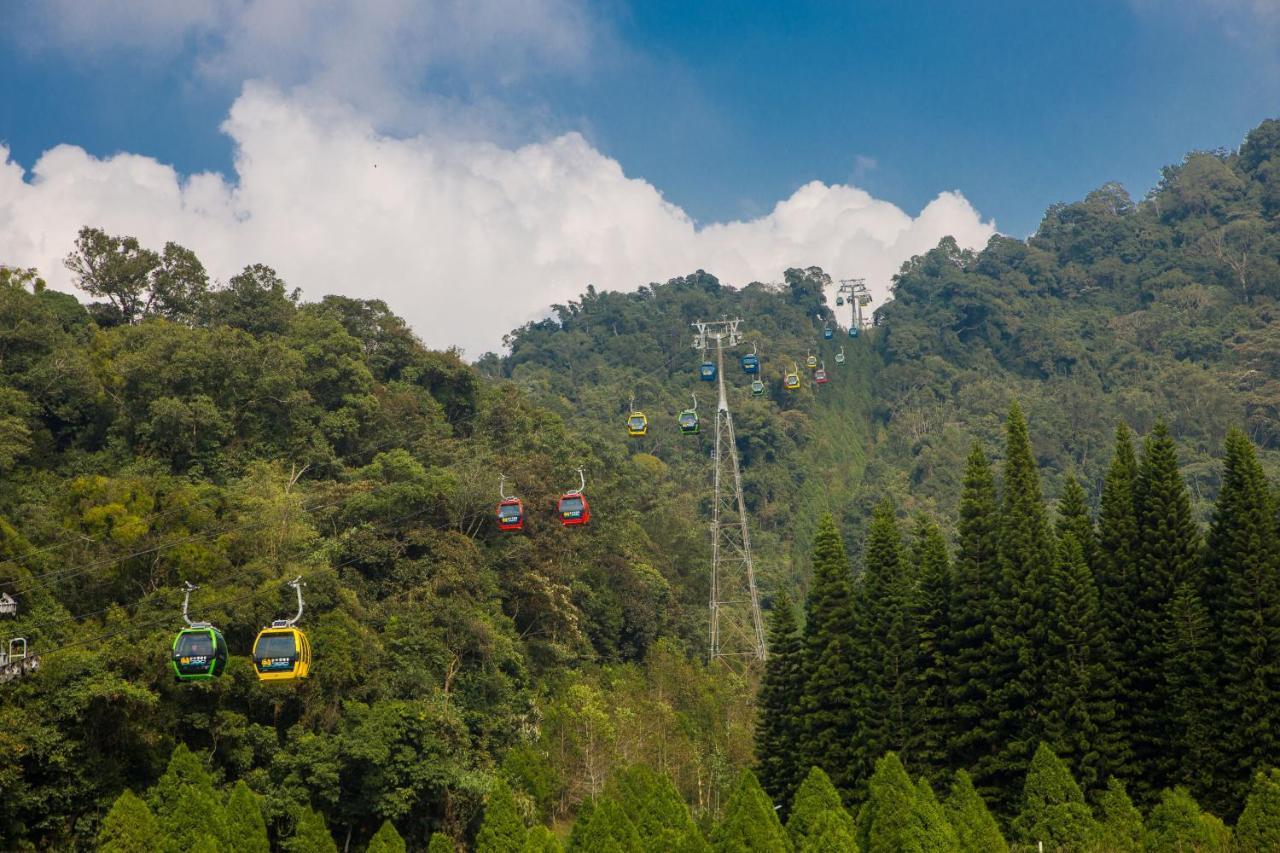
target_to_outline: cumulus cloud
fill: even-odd
[[[964,246],[982,245],[995,232],[959,193],[943,192],[915,217],[853,186],[808,183],[761,218],[697,227],[685,213],[574,132],[520,147],[470,143],[443,136],[392,137],[378,133],[363,114],[334,102],[300,99],[265,85],[247,85],[222,127],[235,143],[235,177],[208,173],[185,176],[148,157],[124,153],[100,160],[69,144],[48,150],[28,174],[0,147],[0,263],[38,267],[56,288],[73,287],[62,262],[80,225],[93,224],[157,247],[172,239],[196,251],[214,275],[225,280],[251,261],[270,264],[311,299],[330,293],[387,300],[431,346],[461,345],[471,356],[497,346],[503,333],[581,292],[587,284],[625,290],[704,267],[729,283],[777,280],[786,267],[817,264],[837,275],[866,277],[879,300],[885,299],[890,278],[904,260],[951,234]]]

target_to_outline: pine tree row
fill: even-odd
[[[814,539],[812,580],[801,631],[787,601],[776,602],[771,615],[770,654],[760,700],[757,748],[761,781],[778,802],[788,805],[808,766],[824,768],[848,803],[863,799],[878,756],[894,751],[936,785],[963,768],[1003,820],[1012,818],[1020,807],[1021,785],[1039,745],[1051,747],[1087,791],[1102,792],[1112,778],[1123,782],[1143,807],[1156,804],[1162,790],[1182,785],[1217,815],[1238,815],[1255,773],[1280,765],[1280,543],[1276,497],[1246,436],[1234,430],[1226,438],[1221,489],[1206,537],[1197,525],[1169,431],[1157,423],[1136,454],[1128,429],[1121,425],[1094,522],[1084,488],[1069,475],[1052,521],[1044,500],[1025,419],[1015,403],[1006,422],[1006,445],[999,483],[982,447],[974,446],[964,474],[953,560],[937,525],[922,518],[905,537],[891,503],[876,507],[865,538],[860,570],[854,574],[833,519],[824,518]]]

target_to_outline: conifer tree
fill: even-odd
[[[435,832],[431,836],[429,844],[427,849],[427,853],[456,853],[456,846],[451,838],[443,833],[439,832]],[[541,853],[541,851],[535,850],[527,853]]]
[[[953,729],[950,744],[950,765],[957,767],[974,767],[982,756],[991,754],[998,744],[991,691],[996,683],[993,666],[996,659],[993,631],[999,582],[998,555],[998,509],[994,479],[987,458],[980,445],[975,443],[967,459],[959,508],[958,539],[951,607],[951,635],[945,656],[949,663],[949,691]]]
[[[1241,853],[1263,853],[1280,850],[1280,770],[1273,769],[1268,772],[1259,771],[1255,774],[1253,786],[1248,796],[1245,807],[1236,824],[1234,831],[1234,848]]]
[[[572,830],[567,848],[568,853],[642,853],[643,849],[639,834],[620,804],[611,796],[606,795],[597,799],[591,809],[581,813]],[[520,846],[503,849],[518,850]]]
[[[1013,403],[1006,424],[1007,439],[999,533],[1000,590],[995,615],[992,677],[993,703],[988,709],[994,720],[996,753],[981,758],[973,770],[986,786],[994,786],[992,793],[1001,811],[1010,811],[1018,780],[1024,775],[1042,732],[1048,613],[1050,602],[1049,577],[1054,558],[1054,548],[1027,426],[1019,405]]]
[[[1198,853],[1226,853],[1230,845],[1230,837],[1220,820],[1213,816],[1202,813],[1199,806],[1185,788],[1166,789],[1161,793],[1160,800],[1149,816],[1144,836],[1144,852],[1149,853],[1182,853],[1189,850]]]
[[[716,853],[772,853],[793,850],[790,841],[780,822],[771,802],[760,786],[754,774],[749,770],[744,770],[725,810],[723,819],[714,829],[711,836],[711,846]]]
[[[1251,444],[1241,431],[1232,430],[1226,438],[1223,482],[1209,534],[1207,554],[1206,604],[1215,621],[1221,655],[1216,667],[1221,676],[1217,691],[1218,777],[1214,790],[1226,798],[1210,803],[1217,808],[1236,810],[1244,798],[1252,771],[1280,763],[1280,542],[1274,497]]]
[[[556,836],[545,826],[539,824],[532,827],[527,834],[524,846],[520,853],[562,853],[562,846]]]
[[[1044,744],[1040,744],[1031,763],[1024,787],[1022,809],[1014,823],[1015,830],[1024,842],[1033,845],[1043,841],[1046,850],[1077,850],[1089,846],[1096,838],[1098,827],[1079,787],[1065,764]]]
[[[283,842],[282,849],[287,853],[337,853],[337,847],[321,815],[309,806],[303,808],[296,814],[293,834]]]
[[[875,508],[868,528],[863,555],[864,569],[859,594],[857,611],[860,616],[856,638],[859,659],[866,662],[868,698],[864,720],[868,753],[875,755],[888,751],[901,752],[906,746],[915,725],[918,649],[918,640],[914,618],[915,598],[915,576],[903,552],[903,546],[893,503],[886,499]]]
[[[406,853],[406,844],[390,820],[384,820],[381,826],[371,839],[365,853]]]
[[[655,772],[646,766],[638,764],[619,772],[610,782],[609,793],[616,799],[638,831],[645,850],[664,851],[677,849],[691,830],[697,835],[696,826],[686,804],[670,779]]]
[[[271,848],[266,824],[260,800],[257,794],[252,791],[244,781],[240,779],[233,788],[226,806],[228,837],[232,839],[237,850],[243,853],[270,853]],[[399,849],[403,853],[403,846]]]
[[[832,811],[819,813],[806,839],[795,847],[796,853],[858,853],[855,833],[847,813],[842,814]]]
[[[179,743],[175,748],[165,772],[149,794],[149,804],[156,816],[164,836],[164,849],[176,853],[184,853],[206,835],[211,836],[218,844],[226,844],[230,841],[226,813],[221,800],[214,788],[212,778],[199,757],[188,750],[185,744]]]
[[[1116,685],[1108,666],[1111,656],[1099,607],[1095,583],[1075,533],[1068,530],[1060,537],[1058,558],[1051,577],[1051,608],[1048,627],[1049,645],[1045,668],[1044,737],[1055,753],[1064,760],[1082,786],[1090,788],[1110,769],[1106,763],[1114,744],[1105,735],[1114,731]]]
[[[959,847],[958,837],[927,779],[921,776],[916,785],[912,811],[913,837],[910,849],[919,850],[923,853],[950,853]]]
[[[827,775],[819,767],[813,767],[797,790],[786,826],[786,830],[797,850],[804,848],[810,837],[816,834],[819,821],[823,819],[826,823],[842,826],[848,831],[851,842],[856,836],[856,825],[853,819],[843,807],[840,796]]]
[[[1142,853],[1144,829],[1141,815],[1131,801],[1123,783],[1111,776],[1106,789],[1098,796],[1099,831],[1094,847],[1097,853]]]
[[[1097,556],[1094,570],[1101,610],[1113,653],[1112,671],[1115,675],[1121,707],[1127,709],[1133,705],[1133,676],[1131,662],[1136,658],[1136,644],[1149,642],[1151,638],[1139,635],[1134,626],[1134,596],[1138,587],[1137,579],[1139,548],[1136,497],[1137,463],[1129,429],[1122,423],[1117,425],[1114,451],[1104,482],[1100,503]],[[1122,777],[1131,778],[1135,771],[1132,747],[1133,734],[1127,710],[1116,717],[1115,737],[1117,744],[1108,762]]]
[[[475,853],[502,853],[506,851],[519,850],[523,845],[526,833],[526,828],[519,814],[513,793],[504,779],[499,777],[489,795],[480,829],[475,840]]]
[[[876,763],[875,771],[869,782],[867,798],[860,809],[857,821],[859,849],[865,853],[888,853],[908,849],[915,839],[915,824],[913,814],[917,792],[897,755],[891,752],[881,757]]]
[[[782,804],[784,813],[788,808],[795,790],[800,783],[803,766],[798,747],[802,741],[797,712],[803,698],[805,685],[804,646],[796,624],[791,602],[785,593],[777,598],[770,613],[769,653],[759,693],[759,713],[756,729],[757,772],[762,786],[776,802]]]
[[[163,837],[158,821],[145,802],[127,788],[115,801],[103,821],[97,837],[98,850],[104,853],[154,853],[161,848]]]
[[[1200,582],[1200,536],[1191,513],[1190,498],[1180,472],[1175,444],[1164,423],[1158,421],[1144,443],[1137,483],[1137,512],[1139,524],[1139,569],[1129,577],[1134,587],[1129,601],[1135,612],[1133,626],[1138,635],[1130,650],[1127,697],[1131,716],[1131,736],[1134,764],[1133,786],[1140,800],[1149,797],[1174,771],[1174,758],[1166,750],[1165,734],[1169,729],[1167,689],[1164,676],[1165,662],[1159,641],[1173,591],[1184,582],[1198,589]]]
[[[958,849],[975,853],[1007,853],[1008,845],[1001,832],[998,824],[974,786],[970,775],[961,769],[956,774],[944,806],[948,820],[956,832]]]
[[[805,687],[800,707],[802,717],[800,757],[806,766],[822,766],[839,789],[847,793],[853,790],[860,778],[864,738],[859,729],[860,709],[865,703],[859,695],[864,678],[855,655],[853,640],[855,615],[851,573],[843,542],[831,516],[827,513],[820,521],[814,537],[811,587],[806,604],[806,622],[804,632]]]
[[[1168,727],[1165,736],[1169,773],[1172,780],[1202,795],[1211,790],[1214,782],[1212,772],[1218,755],[1217,746],[1227,734],[1226,730],[1219,731],[1214,724],[1212,703],[1214,690],[1213,649],[1217,643],[1209,616],[1198,595],[1189,582],[1176,586],[1168,606],[1161,637],[1165,684],[1168,701],[1166,716]]]
[[[1069,534],[1079,543],[1086,563],[1092,572],[1096,571],[1097,559],[1097,536],[1089,510],[1086,493],[1073,473],[1067,473],[1057,511],[1056,528],[1059,538]]]
[[[917,683],[913,692],[917,706],[912,734],[909,740],[910,755],[927,776],[936,779],[949,767],[953,728],[951,721],[950,678],[948,653],[954,646],[951,636],[950,609],[952,590],[951,566],[941,529],[930,519],[922,515],[917,522],[912,556],[919,577],[914,616],[918,640],[916,664]]]

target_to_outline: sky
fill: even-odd
[[[715,0],[364,0],[47,0],[0,5],[0,264],[37,267],[55,288],[75,287],[62,262],[82,224],[133,235],[157,249],[170,239],[196,250],[214,277],[224,281],[249,263],[268,263],[310,300],[331,293],[386,300],[433,347],[460,346],[470,358],[501,345],[502,334],[593,285],[625,290],[703,268],[732,284],[779,280],[785,267],[819,265],[837,277],[865,277],[881,303],[900,264],[948,236],[979,248],[995,233],[1029,236],[1046,207],[1117,179],[1139,198],[1189,150],[1234,147],[1263,119],[1280,115],[1280,0],[1082,0],[1069,4],[1013,2],[836,2],[732,3]]]

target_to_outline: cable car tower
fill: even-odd
[[[712,558],[710,584],[709,658],[730,664],[740,662],[748,666],[766,659],[765,636],[758,598],[733,421],[727,402],[723,353],[726,345],[732,347],[740,342],[739,319],[692,323],[697,332],[692,346],[705,353],[710,341],[715,345],[718,386],[713,462],[712,533]]]
[[[840,279],[837,291],[837,305],[844,305],[846,298],[852,309],[851,329],[856,329],[860,331],[866,327],[866,322],[862,310],[872,302],[872,297],[864,279]]]

